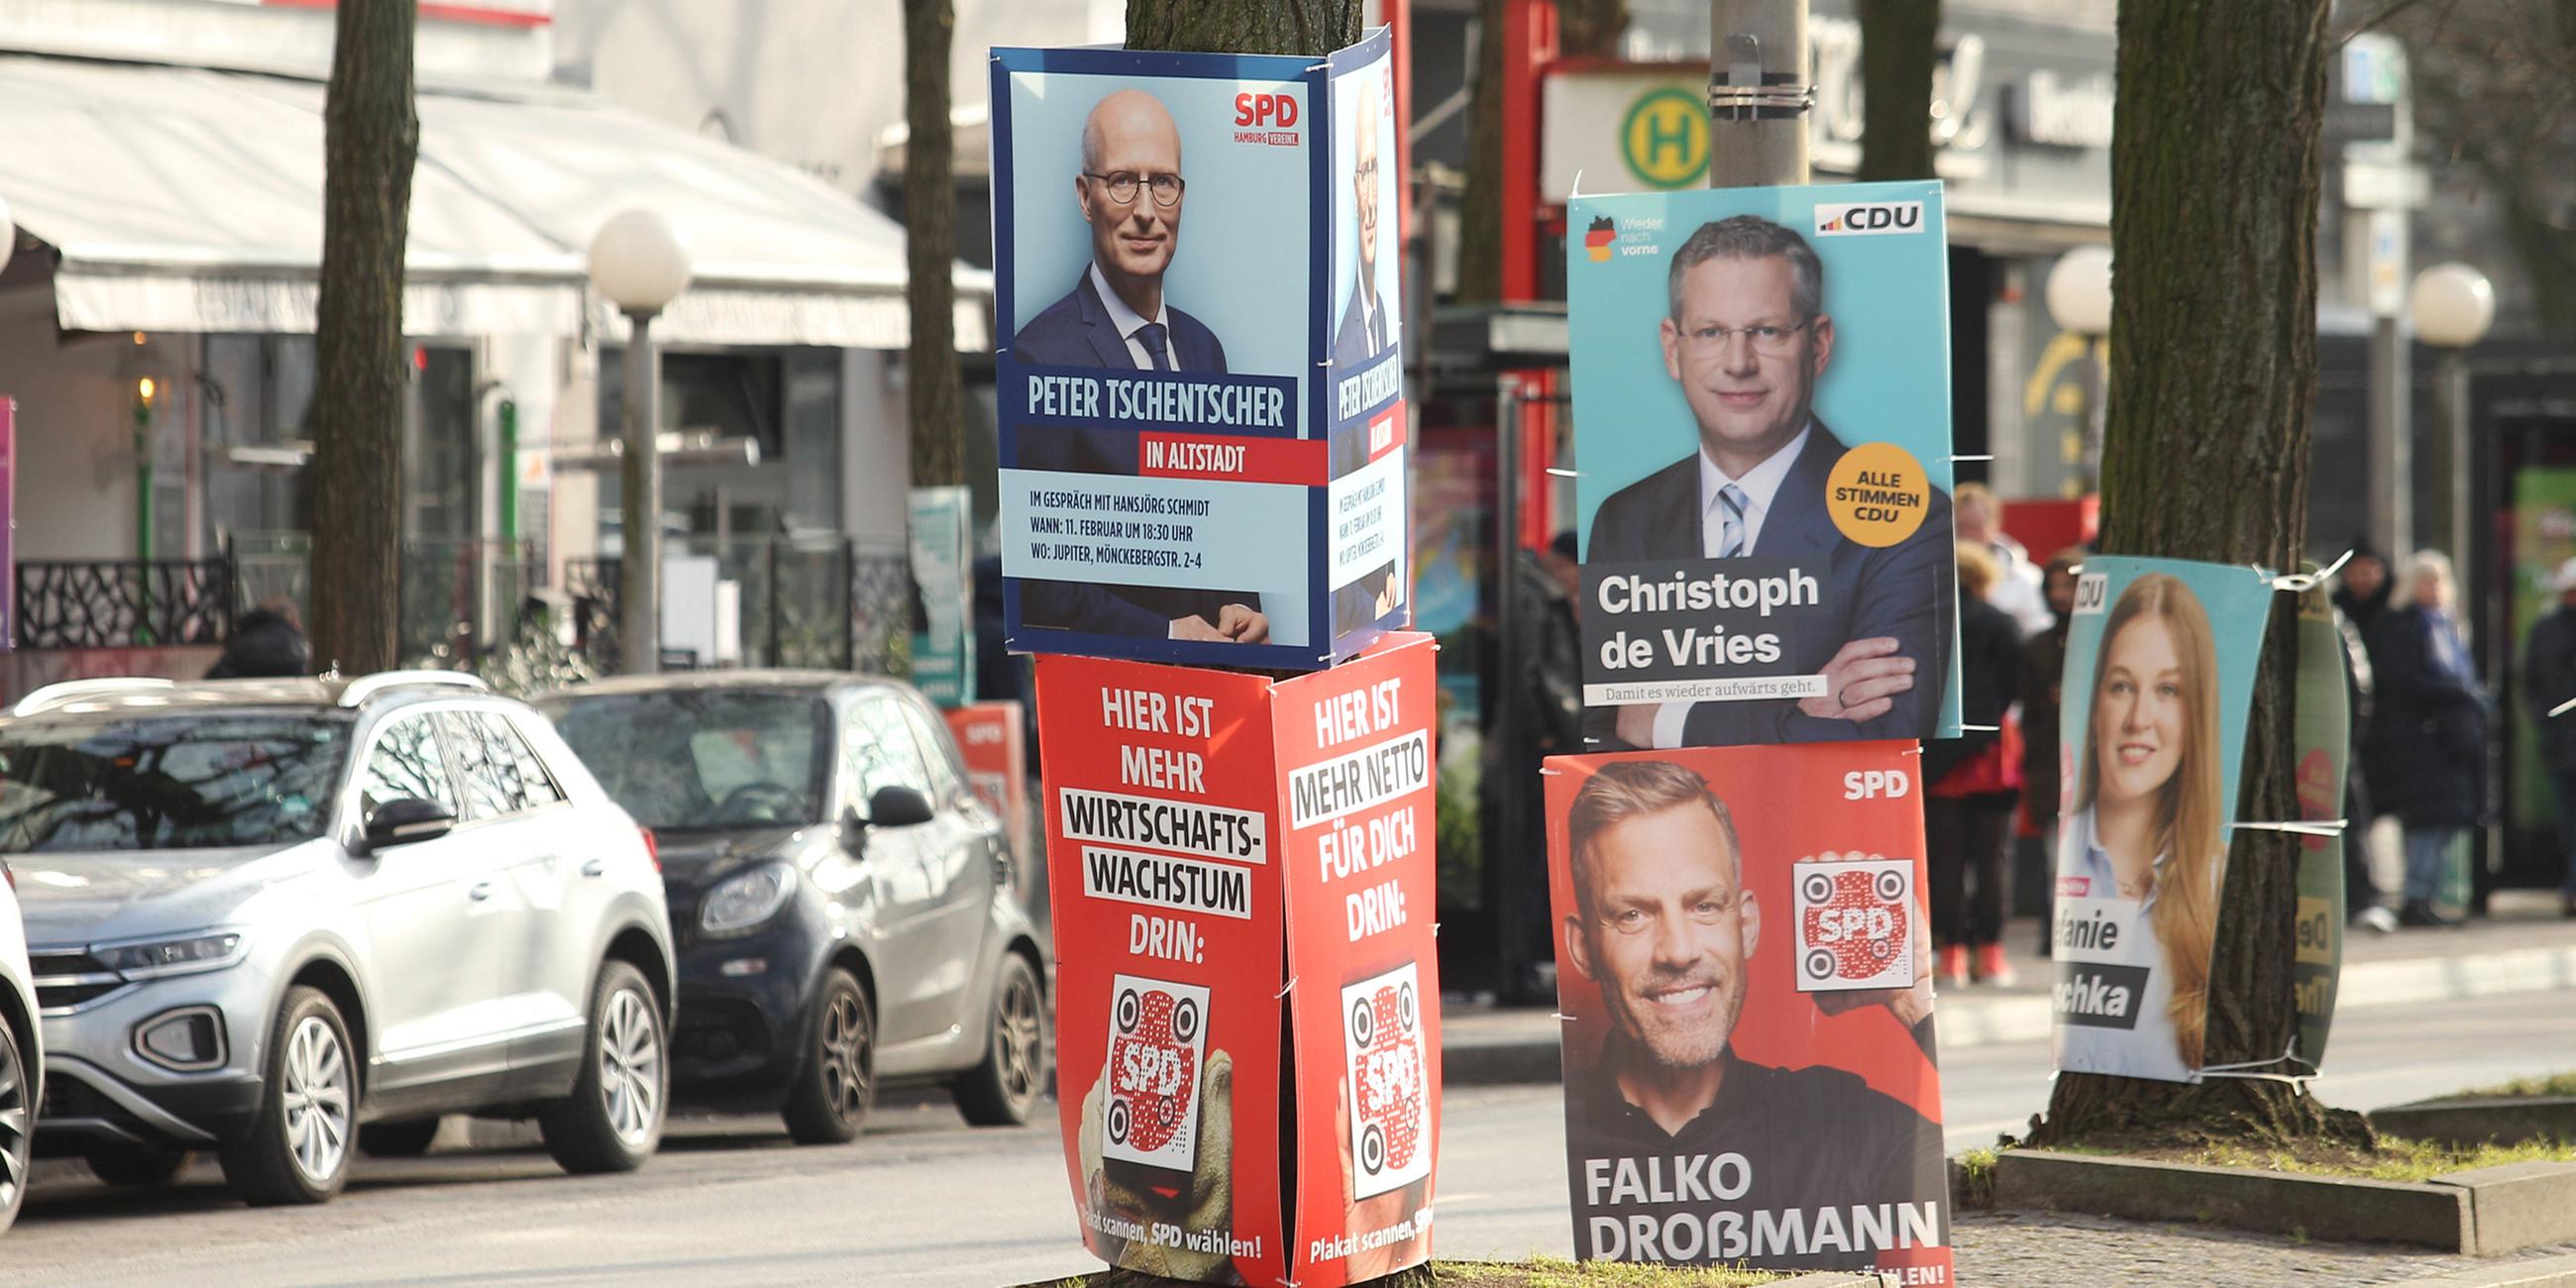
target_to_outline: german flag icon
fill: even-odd
[[[1583,241],[1593,262],[1607,262],[1611,257],[1611,251],[1616,235],[1613,221],[1607,216],[1600,216],[1591,221]]]

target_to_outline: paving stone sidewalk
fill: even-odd
[[[1952,1222],[1958,1282],[1968,1288],[2047,1288],[2099,1284],[2191,1285],[2195,1288],[2277,1288],[2282,1285],[2396,1284],[2463,1271],[2497,1270],[2576,1253],[2576,1244],[2532,1249],[2492,1258],[2440,1254],[2390,1245],[2310,1243],[2208,1227],[2145,1223],[2063,1214],[1963,1212]]]

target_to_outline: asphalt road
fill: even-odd
[[[211,1165],[156,1193],[113,1193],[85,1178],[40,1180],[16,1229],[0,1237],[0,1283],[88,1284],[851,1283],[886,1285],[1008,1285],[1094,1268],[1077,1244],[1053,1120],[1023,1129],[973,1131],[937,1095],[889,1094],[868,1137],[850,1148],[795,1149],[765,1119],[685,1119],[643,1173],[615,1178],[568,1178],[537,1149],[491,1149],[396,1162],[363,1160],[348,1193],[324,1208],[250,1210],[229,1199]],[[2365,1109],[2516,1076],[2576,1068],[2576,1009],[2558,994],[2358,1011],[2337,1031],[2318,1093],[2334,1103]],[[1559,1092],[1551,1086],[1461,1089],[1447,1096],[1438,1246],[1444,1257],[1569,1253]],[[2045,1105],[2046,1047],[2020,1043],[1952,1052],[1944,1064],[1952,1148],[1988,1143]]]

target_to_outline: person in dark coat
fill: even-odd
[[[2001,729],[2016,695],[2021,665],[2020,628],[2014,617],[1986,599],[2001,575],[1997,560],[1981,547],[1962,544],[1955,552],[1958,572],[1962,735],[1923,744],[1927,859],[1931,907],[1941,983],[1963,983],[1972,967],[1977,980],[2008,987],[2014,980],[1999,943],[2005,915],[2004,851],[2021,781],[2021,765],[2009,752]]]
[[[2576,700],[2576,558],[2560,564],[2552,584],[2561,606],[2535,622],[2526,642],[2523,663],[2526,699],[2557,811],[2564,867],[2560,889],[2563,915],[2576,919],[2576,709],[2561,713],[2558,709]]]
[[[309,646],[293,603],[282,596],[272,598],[238,618],[215,664],[204,675],[205,680],[306,677],[313,675]]]
[[[2060,815],[2061,779],[2060,688],[2078,577],[2076,571],[2086,555],[2080,547],[2069,547],[2051,556],[2043,572],[2043,595],[2054,620],[2049,627],[2029,637],[2022,646],[2018,696],[2023,743],[2023,805],[2034,835],[2025,860],[2036,872],[2039,955],[2050,956],[2053,938],[2054,859]]]
[[[2386,559],[2366,542],[2356,542],[2339,576],[2332,597],[2334,605],[2365,634],[2389,607],[2394,589]]]
[[[2404,604],[2381,615],[2368,632],[2376,688],[2373,726],[2364,747],[2377,806],[2398,816],[2405,830],[2405,880],[2400,925],[2422,927],[2456,924],[2433,909],[2452,847],[2484,814],[2489,699],[2480,685],[2452,611],[2456,585],[2448,558],[2427,550],[2414,555],[2407,567]]]

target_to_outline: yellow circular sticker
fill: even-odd
[[[1921,527],[1928,510],[1930,486],[1924,467],[1913,454],[1891,443],[1865,443],[1846,452],[1829,472],[1827,487],[1828,509],[1836,528],[1847,538],[1865,547],[1887,548],[1905,541]]]

